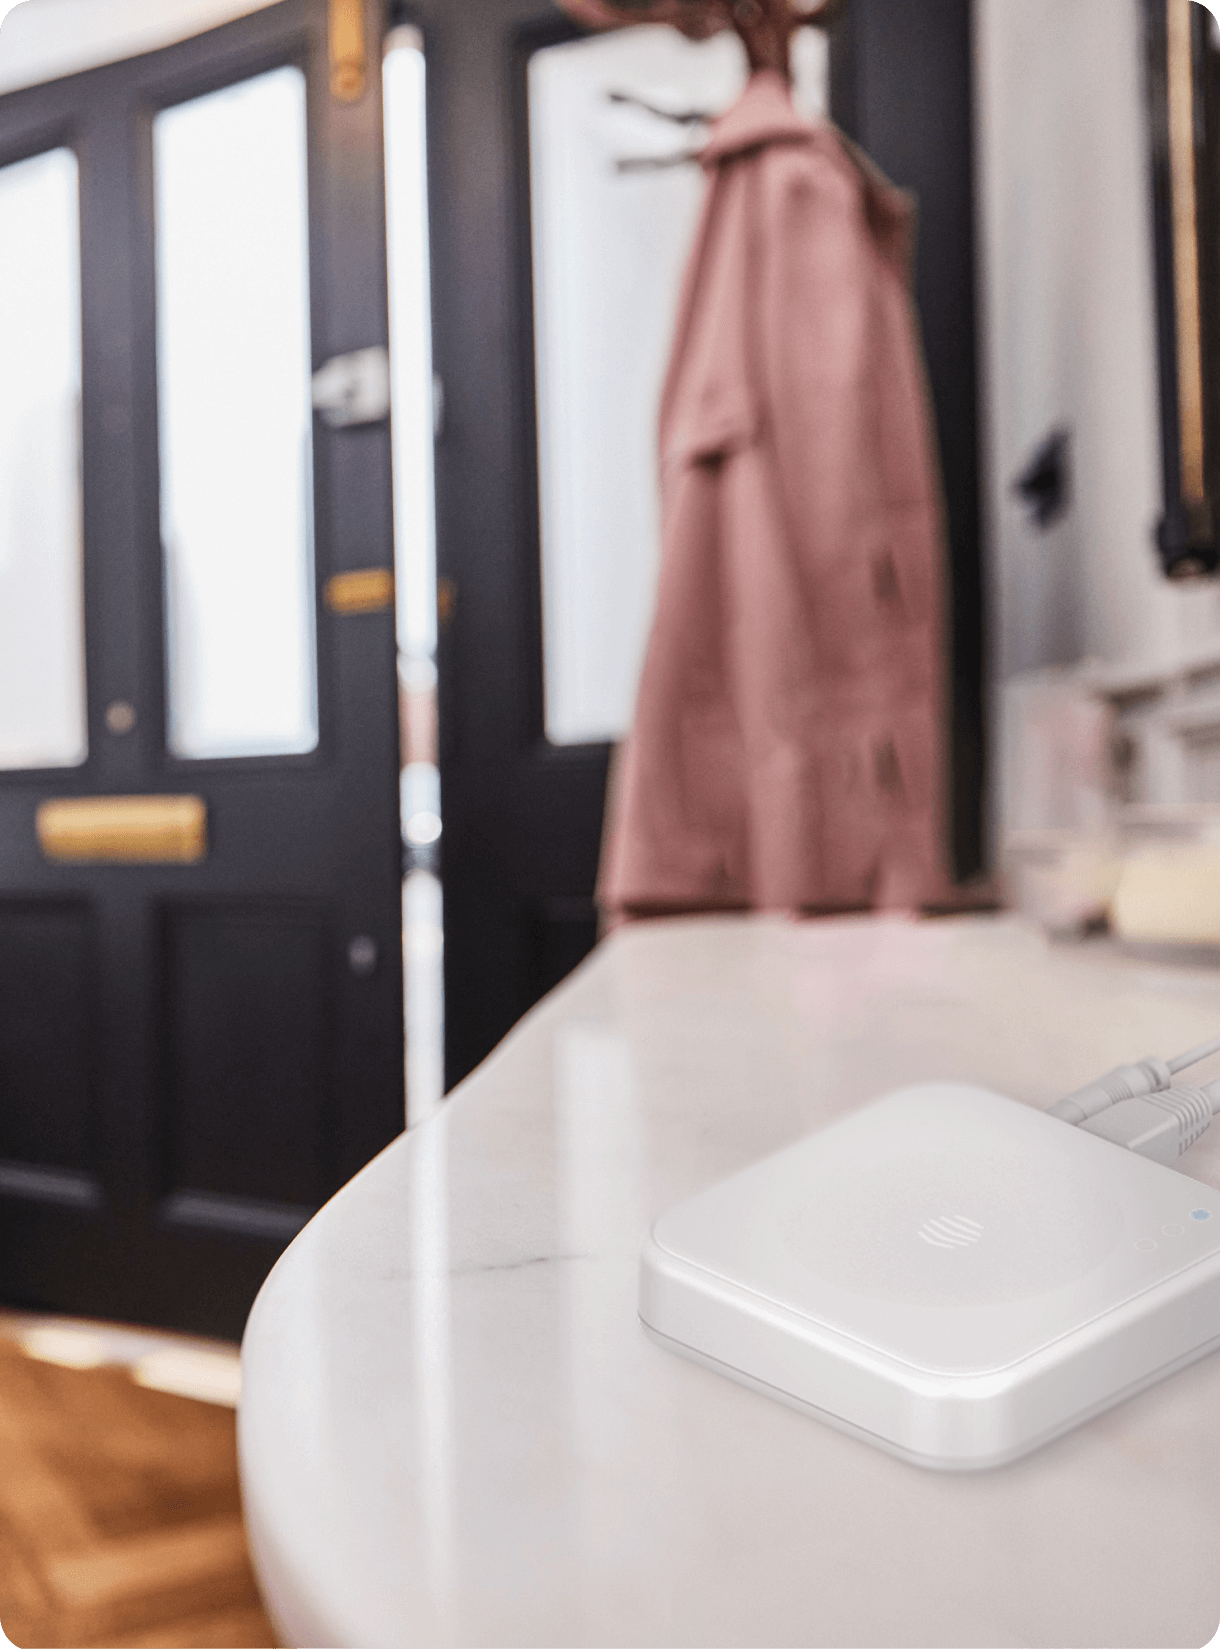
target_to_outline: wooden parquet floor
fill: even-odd
[[[17,1344],[0,1338],[0,1626],[18,1647],[202,1647],[271,1648],[277,1644],[256,1590],[241,1519],[233,1409],[138,1386],[120,1365],[77,1370],[29,1357]]]

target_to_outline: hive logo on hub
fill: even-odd
[[[977,1242],[983,1231],[983,1226],[969,1217],[954,1215],[952,1216],[931,1218],[923,1223],[917,1231],[920,1238],[930,1245],[940,1248],[957,1248],[972,1245]]]

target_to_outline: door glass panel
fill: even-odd
[[[155,125],[158,367],[162,529],[166,591],[169,748],[181,758],[221,758],[309,751],[318,743],[312,513],[311,395],[305,80],[296,68],[283,68],[159,113]]]
[[[68,149],[57,149],[0,170],[0,690],[0,769],[77,765],[87,751],[82,580],[82,520],[79,431],[81,336],[78,166]]]
[[[707,129],[648,111],[723,113],[745,84],[745,59],[737,37],[728,32],[696,45],[666,27],[648,26],[542,49],[529,62],[529,84],[546,734],[556,744],[619,738],[629,726],[653,607],[659,556],[659,500],[656,471],[656,423],[682,274],[701,204],[705,180],[697,163],[675,160],[704,141]],[[826,57],[824,35],[806,28],[794,38],[795,101],[810,116],[825,108]]]

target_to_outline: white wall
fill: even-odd
[[[0,93],[160,48],[268,5],[273,0],[25,0],[6,14],[0,27]]]
[[[1000,681],[1022,671],[1093,656],[1112,663],[1167,660],[1213,635],[1220,641],[1220,589],[1170,587],[1159,574],[1153,540],[1161,499],[1150,207],[1139,0],[978,0],[979,133],[993,667]],[[1071,513],[1047,533],[1034,529],[1010,487],[1043,435],[1060,423],[1072,429],[1075,500]]]
[[[620,158],[671,157],[705,141],[705,130],[689,130],[607,96],[626,93],[663,109],[720,112],[734,104],[748,75],[744,52],[731,31],[694,45],[666,26],[647,26],[554,46],[531,59],[530,80],[546,721],[547,736],[557,744],[620,738],[630,725],[654,606],[660,554],[660,504],[655,431],[682,276],[704,195],[705,178],[694,164],[620,172]],[[815,119],[826,109],[826,39],[819,30],[801,29],[794,48],[794,95],[798,108]]]

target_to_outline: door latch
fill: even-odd
[[[378,423],[388,418],[391,410],[390,365],[388,352],[382,345],[335,356],[314,374],[312,382],[312,404],[330,428],[343,428]]]

